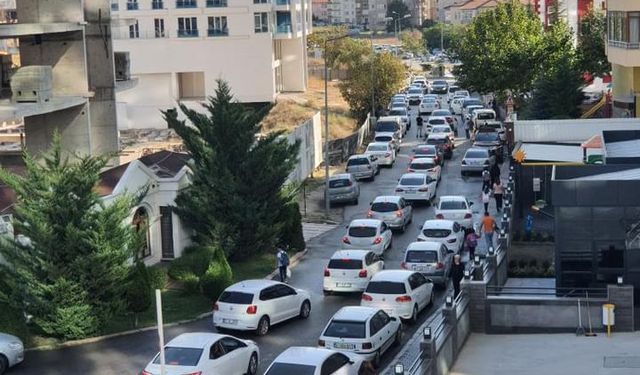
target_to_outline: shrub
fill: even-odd
[[[536,259],[531,259],[529,262],[529,266],[533,268],[537,267],[538,265],[538,263]]]
[[[137,326],[137,315],[147,310],[151,307],[152,301],[152,296],[149,270],[146,267],[143,262],[138,262],[133,271],[125,292],[127,307],[127,311],[134,313],[134,326]]]
[[[19,310],[15,309],[4,303],[0,303],[0,332],[15,335],[24,341],[25,343],[28,339],[28,331],[26,323],[24,318],[22,314]]]
[[[280,237],[280,241],[289,251],[298,252],[304,250],[306,246],[303,235],[302,226],[302,218],[300,214],[299,206],[297,202],[293,202],[286,207],[284,211],[285,215],[283,218],[284,224]]]
[[[544,268],[545,270],[550,268],[551,264],[548,260],[544,260],[542,263],[543,270]]]
[[[162,290],[166,289],[168,283],[168,279],[167,270],[162,267],[151,267],[147,269],[149,278],[150,289],[153,290],[159,289]]]
[[[526,260],[522,259],[521,259],[519,260],[518,261],[518,268],[524,268],[527,264]]]
[[[70,340],[88,337],[94,334],[98,331],[99,322],[96,318],[91,305],[88,302],[89,299],[86,292],[77,284],[62,278],[58,278],[50,288],[50,293],[54,296],[51,305],[46,316],[38,317],[34,317],[34,322],[48,335],[66,340]]]
[[[200,285],[203,295],[212,300],[217,300],[222,291],[233,282],[233,278],[231,268],[224,258],[220,261],[213,261],[209,266],[205,274],[200,279]]]
[[[199,278],[201,276],[205,273],[213,257],[213,251],[208,247],[193,246],[186,249],[181,257],[173,260],[169,268],[168,273],[172,279],[184,282],[184,277],[190,277],[189,274],[192,274]]]
[[[508,264],[508,268],[511,269],[516,268],[517,264],[518,263],[514,260],[510,260]]]
[[[188,295],[192,295],[197,293],[200,291],[199,284],[199,280],[198,276],[193,273],[187,273],[182,275],[182,279],[179,280],[183,283],[183,292]]]

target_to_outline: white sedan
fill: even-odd
[[[378,165],[385,165],[391,167],[395,162],[396,157],[396,153],[392,144],[388,142],[373,142],[368,145],[366,150],[364,154],[368,156],[377,158]]]
[[[417,238],[418,241],[429,241],[442,243],[452,252],[457,253],[462,249],[464,240],[464,231],[461,226],[457,222],[449,220],[436,219],[434,220],[427,220],[420,229],[420,232]]]
[[[392,246],[392,232],[389,226],[381,220],[373,219],[358,219],[352,221],[347,227],[347,232],[342,239],[342,247],[345,249],[361,249],[370,250],[380,256],[384,251]]]
[[[363,358],[358,355],[350,353],[344,353],[321,348],[303,347],[290,347],[277,356],[268,368],[264,375],[360,375],[364,372]]]
[[[441,166],[437,164],[434,158],[419,157],[411,160],[408,168],[407,172],[412,173],[425,173],[431,178],[437,181],[441,180]]]
[[[455,221],[460,224],[464,228],[472,228],[473,224],[472,219],[472,211],[471,206],[473,202],[468,201],[465,196],[441,196],[435,210],[435,215],[436,219],[443,219]]]
[[[429,203],[436,197],[436,190],[437,180],[433,179],[426,173],[407,173],[402,175],[395,189],[395,194],[402,197],[407,201],[423,201]]]
[[[329,261],[327,266],[324,271],[323,286],[323,291],[326,295],[332,292],[363,292],[372,276],[384,269],[384,263],[379,256],[371,251],[363,250],[339,250],[334,253]]]
[[[444,134],[448,136],[452,143],[452,145],[454,145],[455,139],[455,134],[450,125],[433,125],[431,129],[431,134]]]
[[[259,360],[259,350],[255,342],[248,340],[242,340],[231,336],[213,333],[184,333],[170,341],[164,346],[165,362],[165,375],[193,374],[204,375],[215,375],[219,374],[232,375],[257,375]],[[161,364],[160,353],[141,371],[141,375],[161,375]]]

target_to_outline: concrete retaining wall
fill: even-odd
[[[321,126],[320,112],[317,112],[314,116],[299,126],[290,134],[287,137],[290,143],[294,143],[296,141],[300,141],[300,148],[298,158],[298,163],[295,168],[289,176],[288,180],[291,182],[302,182],[323,162],[323,146]]]

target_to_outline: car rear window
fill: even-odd
[[[343,269],[347,270],[362,269],[362,259],[350,259],[346,258],[344,259],[330,259],[328,266],[329,269]]]
[[[432,133],[447,133],[451,132],[450,128],[440,127],[435,127],[432,129]]]
[[[451,231],[452,230],[446,229],[424,229],[423,232],[424,235],[431,238],[444,238],[450,235]]]
[[[443,119],[431,119],[430,121],[429,119],[429,124],[434,125],[441,125],[445,124],[445,120]]]
[[[411,163],[410,166],[411,169],[422,170],[426,170],[431,169],[435,167],[435,163],[417,162],[415,163]]]
[[[408,93],[411,94],[422,94],[423,92],[424,91],[420,88],[411,88],[413,89],[409,89]]]
[[[465,158],[487,158],[488,156],[487,152],[478,150],[474,150],[472,151],[467,151],[466,155],[465,153]]]
[[[425,181],[424,178],[418,177],[406,177],[401,179],[400,184],[406,186],[418,186],[423,185]]]
[[[369,164],[369,162],[367,158],[355,158],[353,159],[349,159],[347,165],[347,166],[360,165],[365,165]]]
[[[419,148],[415,150],[415,155],[435,155],[436,152],[435,149],[431,148]]]
[[[165,347],[165,362],[167,365],[180,366],[196,366],[198,363],[204,349],[191,348],[175,347]],[[160,355],[158,354],[152,363],[156,364],[160,364]]]
[[[482,120],[494,119],[495,116],[491,113],[482,112],[477,114],[477,119]]]
[[[377,142],[388,142],[392,141],[392,137],[390,136],[376,136],[374,140]]]
[[[407,114],[406,110],[402,110],[394,109],[395,110],[391,110],[389,113],[390,116],[406,116]]]
[[[426,251],[408,250],[406,253],[405,262],[412,263],[433,263],[437,262],[437,251]]]
[[[374,202],[371,207],[371,211],[378,212],[390,212],[395,211],[399,209],[397,203],[393,202]]]
[[[328,337],[351,338],[366,338],[365,327],[365,322],[348,321],[332,320],[326,329],[323,335]]]
[[[377,281],[372,281],[367,284],[366,292],[370,293],[381,294],[402,294],[406,293],[405,284],[401,282]]]
[[[398,125],[396,122],[384,121],[379,121],[376,125],[376,132],[394,132],[398,130]]]
[[[332,188],[339,188],[344,187],[351,186],[351,182],[350,180],[345,178],[346,179],[334,179],[329,181],[329,187]]]
[[[467,209],[466,203],[463,201],[442,201],[440,204],[440,209],[443,210],[462,210]]]
[[[482,105],[481,101],[479,100],[466,100],[463,102],[463,106],[466,107],[473,105]]]
[[[427,140],[427,144],[436,145],[443,144],[447,143],[447,138],[428,138]]]
[[[284,363],[274,362],[265,375],[289,375],[293,374],[300,375],[315,375],[316,366],[299,364]]]
[[[367,151],[387,151],[388,149],[387,145],[370,145],[367,147]]]
[[[482,133],[477,133],[475,139],[476,141],[485,142],[494,142],[499,140],[499,136],[500,135],[495,132],[480,132]]]
[[[230,291],[224,291],[220,296],[218,300],[221,302],[235,304],[251,304],[253,300],[253,294],[249,293]]]
[[[451,116],[451,113],[447,110],[435,110],[437,111],[433,111],[432,114],[434,116]]]
[[[377,228],[373,227],[359,226],[349,227],[349,233],[348,231],[349,236],[354,237],[373,237],[375,236],[377,232]]]

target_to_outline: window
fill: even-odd
[[[218,342],[222,347],[224,349],[225,353],[229,353],[237,349],[241,348],[246,347],[246,344],[234,338],[230,337],[225,337],[221,339]]]
[[[269,32],[268,19],[268,13],[264,12],[260,12],[262,13],[254,13],[254,29],[255,33],[264,33]]]
[[[253,3],[256,4],[268,4],[272,1],[270,0],[253,0]]]
[[[630,12],[628,16],[629,22],[629,43],[640,43],[640,12]]]
[[[137,0],[128,0],[127,3],[127,10],[138,10],[139,8]]]
[[[119,5],[117,1],[112,1],[111,4],[111,10],[114,11],[118,11],[119,9]]]
[[[227,0],[207,0],[206,2],[206,6],[209,7],[226,7],[227,5]]]
[[[253,301],[253,294],[249,293],[238,292],[232,291],[224,291],[221,295],[218,300],[220,302],[233,304],[250,305]]]
[[[356,259],[331,259],[328,264],[327,268],[332,269],[357,270],[362,269],[362,260]]]
[[[366,290],[367,293],[382,294],[405,294],[406,290],[404,282],[377,281],[373,281],[368,283]]]
[[[189,348],[177,347],[165,347],[165,360],[167,364],[177,366],[196,366],[198,363],[204,349]],[[158,354],[152,363],[156,364],[160,364],[160,355]]]
[[[373,227],[359,226],[349,227],[348,235],[352,237],[362,237],[360,238],[372,237],[376,236],[377,232],[377,228]]]
[[[197,19],[196,17],[178,17],[178,37],[198,37]]]
[[[297,294],[294,289],[288,286],[284,285],[277,285],[277,289],[276,289],[278,297],[279,298]]]
[[[339,370],[350,362],[349,358],[345,355],[341,353],[335,353],[325,360],[321,368],[321,375],[328,375],[335,374]]]
[[[179,87],[179,94],[181,99],[201,99],[205,97],[204,72],[186,72],[182,73],[178,73]]]
[[[410,263],[437,263],[438,259],[437,251],[410,250],[406,252],[405,258],[405,262]]]
[[[214,17],[208,17],[208,36],[224,36],[228,35],[227,20],[227,16],[216,16]]]
[[[210,349],[209,355],[209,359],[215,360],[220,358],[226,354],[226,352],[221,343],[222,339],[212,345]]]
[[[176,0],[176,8],[196,8],[197,6],[197,0]]]
[[[315,373],[316,367],[312,365],[292,364],[290,363],[274,362],[269,369],[269,371],[264,375],[288,375],[292,374],[301,375],[314,375]]]
[[[157,38],[161,38],[166,37],[164,19],[155,18],[154,21],[155,37]]]
[[[137,20],[136,19],[136,23],[129,26],[129,37],[133,39],[134,38],[139,38],[139,24]]]
[[[371,319],[369,323],[370,325],[370,335],[371,337],[378,333],[384,326],[383,322],[382,321],[378,315],[376,313]]]
[[[360,321],[348,321],[332,320],[326,329],[323,335],[328,337],[351,338],[366,338],[365,329],[365,323]]]
[[[152,9],[164,9],[164,5],[162,0],[153,0],[152,3]]]

